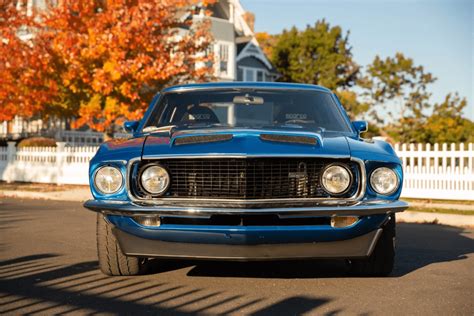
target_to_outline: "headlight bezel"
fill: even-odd
[[[164,195],[168,190],[171,184],[171,177],[169,172],[166,167],[160,164],[156,163],[150,163],[152,164],[147,164],[143,166],[139,172],[137,179],[137,183],[138,182],[141,189],[142,190],[143,190],[145,194],[151,195],[153,197],[160,197]],[[156,192],[152,192],[145,188],[145,187],[142,180],[143,180],[143,175],[145,171],[154,167],[158,167],[160,168],[166,173],[167,177],[167,184],[163,190],[157,193]]]
[[[354,176],[349,166],[345,165],[346,164],[335,162],[337,163],[332,163],[325,166],[322,170],[320,177],[320,183],[323,190],[330,195],[335,197],[339,197],[349,192],[354,182]],[[340,167],[346,171],[349,176],[349,183],[345,189],[343,191],[335,193],[328,190],[324,184],[324,176],[327,171],[333,167]]]
[[[394,169],[386,166],[381,166],[372,170],[372,171],[369,176],[369,181],[371,189],[377,194],[387,196],[393,195],[396,191],[397,192],[400,187],[400,178],[397,173]],[[373,178],[377,171],[381,170],[382,169],[387,170],[392,173],[395,177],[396,182],[394,187],[391,191],[383,192],[380,191],[376,189],[376,187],[373,183]]]
[[[93,184],[94,188],[99,194],[104,195],[111,195],[115,194],[119,192],[123,189],[125,180],[125,178],[123,175],[121,168],[113,165],[107,164],[103,165],[102,165],[95,170],[93,176]],[[108,168],[115,169],[120,175],[120,184],[117,188],[116,190],[108,192],[101,189],[99,185],[97,183],[97,175],[98,177],[100,171],[106,169],[104,168]]]

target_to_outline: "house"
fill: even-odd
[[[253,14],[244,10],[239,0],[220,0],[210,7],[211,17],[196,16],[195,19],[209,18],[211,21],[211,32],[214,38],[215,42],[213,46],[213,50],[216,60],[214,64],[215,75],[219,80],[226,81],[274,81],[278,78],[279,74],[265,55],[259,46],[254,34],[253,25],[254,18]]]
[[[184,14],[181,18],[199,22],[205,19],[209,19],[211,23],[211,31],[214,41],[211,50],[215,59],[213,64],[215,77],[221,81],[274,81],[280,76],[276,70],[259,46],[253,30],[254,18],[253,14],[245,11],[239,0],[219,0],[208,8],[210,16],[206,15],[202,9],[196,15]],[[70,135],[84,133],[77,131],[66,131],[68,123],[58,120],[45,123],[37,119],[27,120],[17,117],[9,122],[0,122],[0,138],[16,139],[34,135],[56,136],[69,141],[69,137],[59,136],[66,134]],[[45,1],[29,0],[21,0],[16,4],[26,6],[30,12],[34,9],[45,10]],[[19,34],[26,39],[32,34]]]

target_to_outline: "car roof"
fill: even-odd
[[[161,93],[176,92],[180,92],[198,90],[228,89],[243,89],[247,88],[276,89],[286,90],[290,89],[299,90],[313,90],[327,92],[331,92],[330,90],[324,87],[316,85],[308,84],[291,83],[269,82],[211,82],[207,83],[187,84],[172,86],[164,89]]]

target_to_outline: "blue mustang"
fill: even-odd
[[[107,275],[133,275],[143,272],[147,258],[183,258],[225,260],[271,260],[325,258],[341,258],[349,260],[353,272],[360,275],[383,276],[390,274],[394,264],[395,214],[407,208],[407,203],[398,200],[403,184],[402,166],[392,147],[384,142],[361,139],[360,134],[368,129],[365,121],[350,122],[336,95],[322,86],[274,83],[210,83],[175,86],[164,90],[154,98],[142,121],[125,123],[125,128],[134,135],[128,140],[115,140],[103,143],[90,163],[90,186],[94,199],[86,202],[85,207],[97,213],[97,240],[100,269]]]

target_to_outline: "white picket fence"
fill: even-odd
[[[104,141],[104,134],[99,132],[87,131],[76,131],[72,130],[68,131],[64,130],[60,130],[55,136],[55,138],[72,145],[77,146],[96,146],[100,144]],[[132,135],[125,133],[119,133],[114,133],[114,138],[127,138]]]
[[[28,182],[65,184],[88,184],[88,169],[89,161],[96,153],[98,146],[81,146],[67,147],[64,142],[58,142],[56,147],[27,147],[16,150],[14,142],[9,142],[8,147],[0,147],[0,180],[11,182],[15,181]]]
[[[474,200],[474,151],[473,144],[464,145],[464,144],[439,145],[419,144],[402,145],[396,144],[395,150],[403,162],[404,170],[404,187],[402,193],[402,197],[416,198],[462,200]],[[64,184],[88,184],[88,163],[97,150],[97,146],[67,146],[63,143],[58,143],[58,147],[28,148],[16,149],[13,142],[7,147],[0,147],[0,180],[7,181],[19,181]]]
[[[395,150],[403,162],[404,174],[405,176],[402,196],[410,198],[424,198],[458,200],[474,200],[474,151],[473,144],[471,143],[466,146],[465,144],[451,144],[448,149],[448,144],[437,145],[423,144],[395,145]]]

